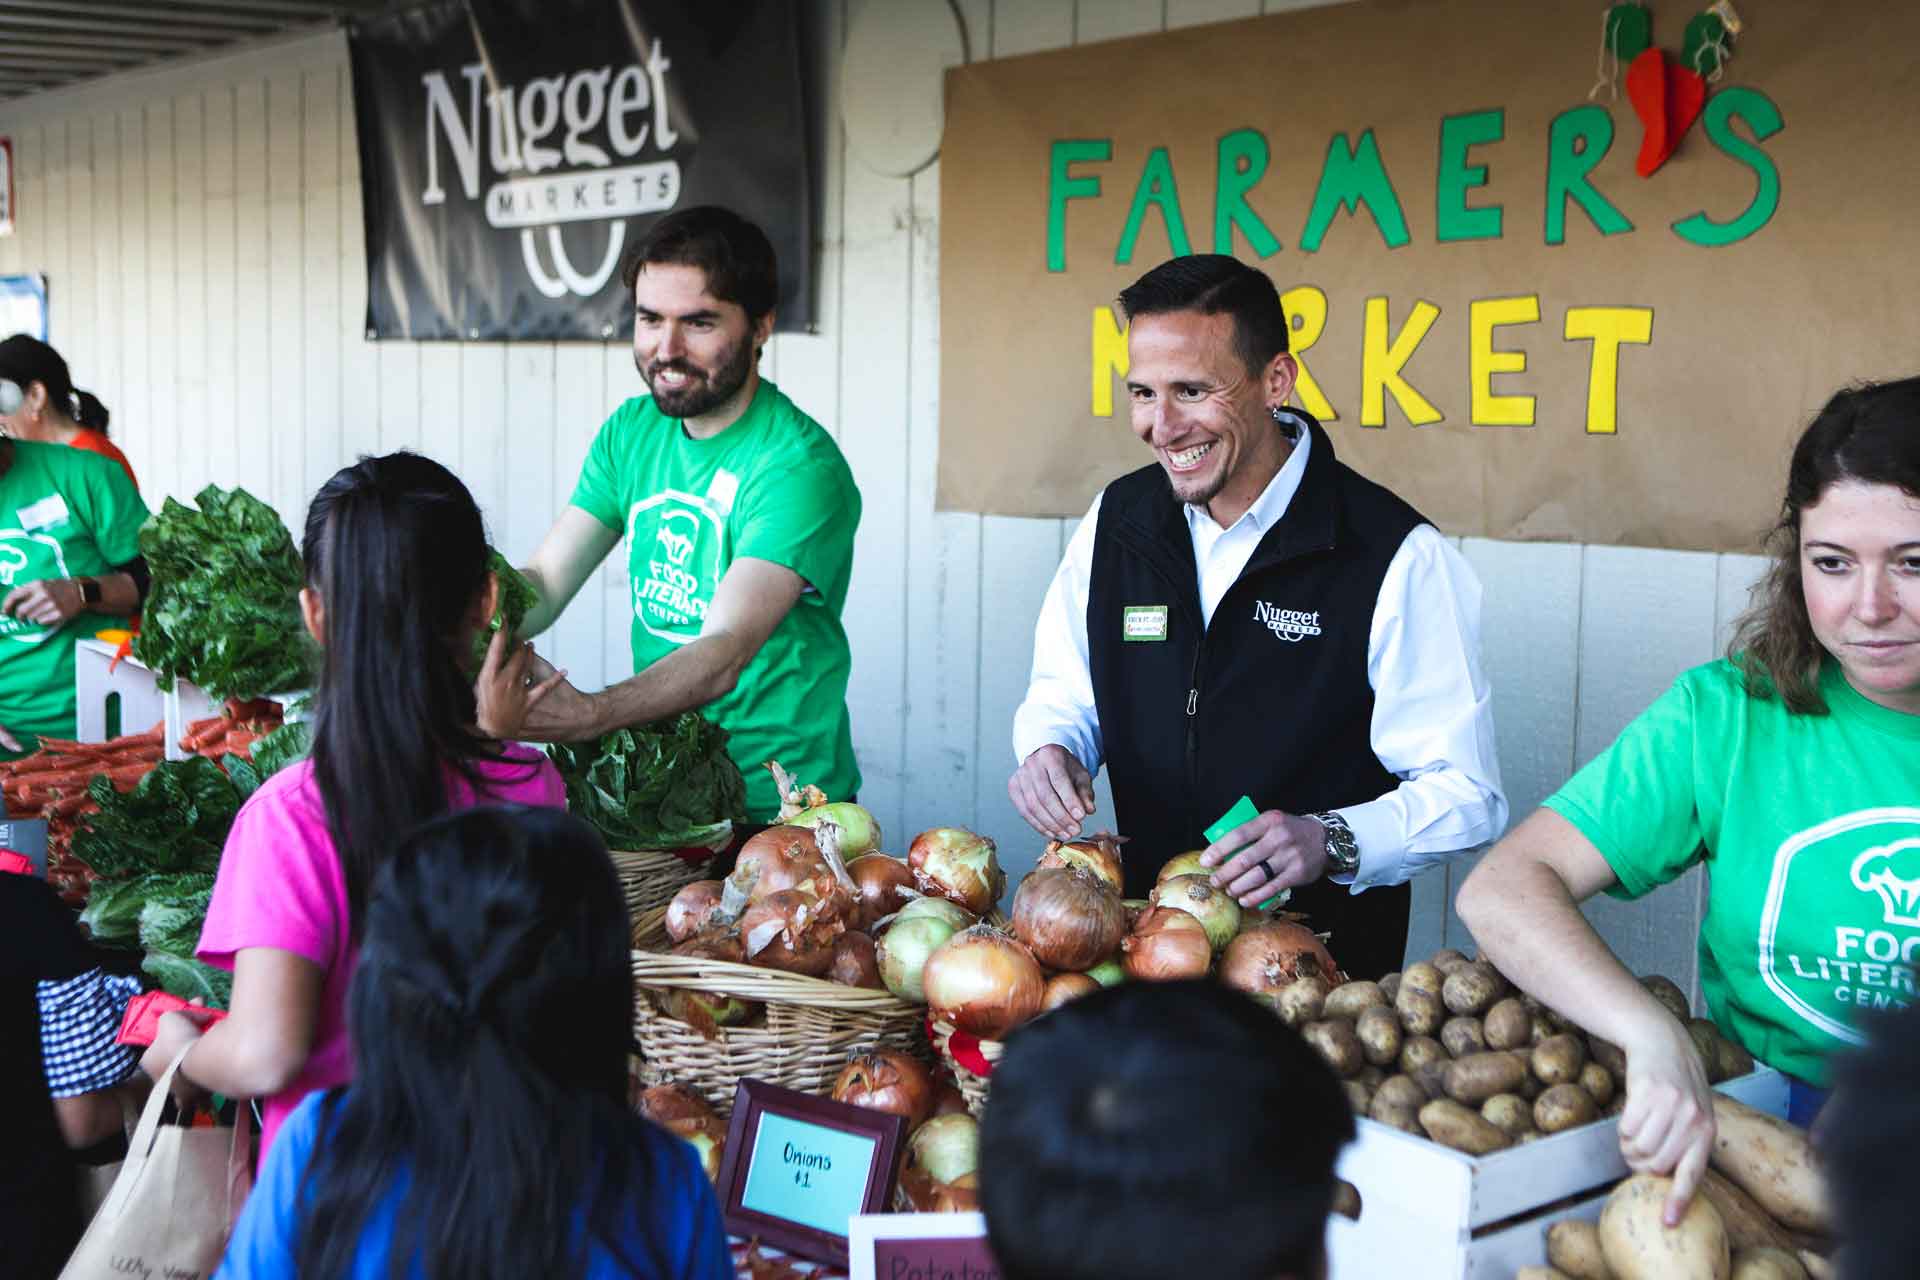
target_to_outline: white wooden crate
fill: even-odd
[[[215,715],[220,709],[205,693],[184,679],[176,679],[171,691],[161,692],[152,672],[130,655],[115,662],[116,646],[88,638],[77,643],[75,659],[76,701],[76,739],[83,742],[107,741],[109,701],[118,698],[121,734],[141,733],[164,721],[164,740],[167,760],[183,759],[187,753],[177,745],[188,723]]]
[[[1342,1153],[1337,1172],[1361,1192],[1362,1212],[1358,1223],[1335,1217],[1328,1231],[1330,1271],[1335,1278],[1390,1277],[1420,1280],[1510,1280],[1517,1267],[1545,1262],[1544,1228],[1565,1216],[1596,1217],[1611,1185],[1628,1173],[1618,1149],[1617,1120],[1612,1118],[1477,1158],[1361,1117],[1358,1138]],[[1716,1087],[1723,1093],[1772,1114],[1786,1115],[1788,1082],[1779,1072],[1764,1068]]]

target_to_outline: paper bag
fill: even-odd
[[[234,1127],[190,1127],[160,1121],[184,1050],[153,1088],[112,1189],[61,1274],[61,1280],[124,1280],[128,1275],[207,1277],[217,1268],[234,1222],[250,1189],[251,1107],[241,1104]]]

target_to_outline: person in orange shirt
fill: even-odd
[[[106,456],[118,464],[138,489],[138,481],[126,457],[108,438],[109,411],[93,394],[74,389],[66,362],[53,347],[22,332],[0,342],[0,379],[7,379],[25,390],[22,404],[4,413],[5,432],[15,438],[67,445]]]

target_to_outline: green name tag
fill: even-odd
[[[1123,639],[1127,642],[1165,641],[1168,634],[1168,606],[1126,606],[1123,610]]]

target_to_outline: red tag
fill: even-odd
[[[11,873],[32,876],[36,874],[36,868],[31,860],[12,850],[0,849],[0,873]]]
[[[146,1046],[152,1044],[156,1036],[158,1021],[163,1014],[192,1008],[207,1019],[207,1025],[225,1018],[227,1012],[189,1005],[187,1001],[165,991],[154,991],[142,994],[130,1000],[116,1039],[119,1044]]]

